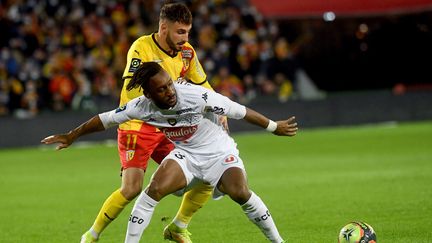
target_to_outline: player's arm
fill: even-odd
[[[126,90],[126,87],[133,75],[136,70],[140,65],[144,59],[143,41],[139,38],[133,42],[127,53],[127,62],[122,76],[123,86],[120,103],[123,104],[129,100],[134,99],[134,98],[142,95],[142,92],[138,89]]]
[[[292,136],[296,135],[298,129],[296,121],[294,116],[291,117],[286,120],[282,120],[274,122],[263,115],[249,108],[246,108],[246,113],[243,119],[250,123],[261,127],[275,134],[275,135],[288,136]]]
[[[114,110],[102,113],[95,116],[80,125],[69,132],[64,134],[58,134],[49,136],[41,140],[41,143],[48,144],[60,143],[56,148],[58,150],[65,148],[69,146],[78,138],[84,135],[96,132],[105,130],[111,127],[116,126],[124,122],[134,119],[138,118],[139,114],[135,108],[141,101],[140,97],[128,102],[134,104],[128,106],[127,104],[118,108]]]
[[[207,76],[199,60],[195,51],[192,46],[188,46],[193,52],[193,56],[190,62],[190,64],[186,77],[189,81],[190,82],[196,85],[199,85],[207,89],[214,91],[214,90],[207,79]]]
[[[274,122],[260,113],[255,111],[229,99],[229,98],[215,92],[208,92],[207,97],[206,106],[205,111],[212,112],[221,115],[225,115],[230,118],[237,119],[243,119],[250,123],[263,128],[277,135],[288,136],[292,136],[296,135],[298,129],[295,117],[291,117],[286,120],[282,120]]]
[[[42,142],[40,143],[49,144],[58,143],[60,144],[56,147],[56,151],[61,149],[66,148],[72,144],[76,139],[84,135],[95,132],[105,130],[105,128],[98,114],[87,121],[83,123],[69,132],[65,134],[58,134],[49,136],[40,141]]]

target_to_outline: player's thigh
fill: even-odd
[[[245,171],[243,169],[236,167],[232,167],[225,170],[218,183],[217,189],[215,189],[215,192],[220,192],[228,195],[234,201],[241,205],[242,205],[248,201],[251,195],[247,182],[246,177]]]
[[[215,188],[213,195],[213,198],[216,199],[232,191],[239,190],[247,187],[246,174],[243,162],[236,151],[232,151],[232,153],[228,153],[215,157],[212,161],[212,166],[207,169],[203,169],[203,180],[209,183]],[[222,184],[222,191],[218,189]],[[233,183],[230,185],[224,185],[228,183]],[[229,188],[226,187],[229,186]]]
[[[174,144],[163,135],[164,134],[160,132],[160,139],[156,147],[151,155],[151,157],[156,163],[160,164],[163,160],[174,148]]]
[[[222,175],[217,185],[218,190],[223,193],[234,196],[238,194],[237,196],[239,196],[249,191],[247,183],[246,176],[243,169],[242,169],[238,167],[230,167],[225,170]]]
[[[155,172],[152,177],[150,184],[146,190],[148,195],[152,197],[153,199],[158,200],[162,199],[165,196],[183,189],[187,186],[188,182],[190,179],[190,174],[183,169],[180,162],[177,160],[184,160],[184,158],[180,159],[174,156],[170,157],[169,154],[160,165]],[[185,173],[189,175],[187,177]]]
[[[118,150],[121,163],[123,169],[130,168],[139,168],[145,171],[147,167],[150,156],[158,145],[161,140],[158,133],[150,130],[149,131],[145,130],[136,131],[122,130],[118,129]]]
[[[193,182],[195,177],[193,168],[191,166],[191,156],[186,152],[180,149],[174,149],[166,156],[164,160],[159,167],[158,169],[159,171],[161,167],[163,168],[167,162],[168,161],[170,161],[170,163],[175,162],[177,166],[175,166],[176,168],[175,174],[176,173],[178,177],[176,180],[180,180],[181,177],[181,182],[182,188],[184,188]]]

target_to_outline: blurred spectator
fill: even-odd
[[[298,64],[293,55],[290,49],[289,44],[286,39],[281,37],[282,38],[278,38],[275,44],[274,57],[269,60],[267,71],[267,75],[275,84],[279,89],[278,94],[279,100],[283,102],[287,101],[290,96],[292,96],[294,81],[295,83],[295,74],[298,68]]]
[[[77,91],[74,96],[72,102],[72,108],[75,110],[87,110],[92,112],[96,112],[96,105],[92,97],[92,90],[91,83],[83,73],[78,71],[79,70],[74,70],[73,74],[72,75],[73,79],[76,80],[77,86]]]
[[[36,115],[38,113],[39,109],[39,96],[37,90],[37,86],[36,81],[32,80],[30,80],[26,82],[25,87],[25,91],[22,98],[21,102],[21,107],[25,113],[27,117],[32,117]]]
[[[243,97],[244,93],[244,88],[240,79],[236,76],[230,73],[229,67],[223,66],[221,68],[220,66],[218,73],[211,79],[210,83],[215,90],[233,100],[238,101],[244,103]]]
[[[9,114],[9,110],[8,106],[9,102],[9,90],[10,92],[9,86],[6,79],[2,77],[0,77],[0,116],[6,115]],[[0,65],[0,75],[3,76],[1,73],[2,70]],[[1,62],[0,64],[1,66]]]
[[[274,57],[269,60],[267,68],[267,75],[279,89],[278,92],[278,97],[281,102],[286,102],[290,97],[304,99],[319,99],[324,97],[324,93],[317,88],[309,77],[299,64],[288,41],[283,37],[279,37],[276,41],[274,51]]]
[[[58,70],[54,70],[54,74],[49,82],[49,89],[52,95],[52,99],[53,103],[52,106],[53,110],[57,111],[61,111],[70,106],[72,102],[74,91],[75,93],[76,86],[72,79],[64,71]]]

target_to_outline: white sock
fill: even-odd
[[[247,202],[241,206],[243,210],[247,216],[253,223],[259,227],[266,237],[268,239],[272,242],[279,243],[284,242],[280,235],[270,214],[269,211],[263,202],[260,197],[258,197],[254,192],[250,192],[253,193]]]
[[[182,229],[186,229],[188,226],[189,225],[177,219],[174,219],[173,222],[176,226]]]
[[[125,243],[138,243],[141,237],[143,232],[150,222],[154,209],[158,203],[158,202],[151,198],[143,191],[137,199],[134,206],[129,219],[126,236]]]
[[[96,239],[100,238],[99,237],[99,235],[95,230],[94,232],[93,225],[89,230],[90,234]]]

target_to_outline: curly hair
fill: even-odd
[[[143,62],[137,69],[134,73],[130,81],[127,85],[126,89],[129,91],[136,88],[141,88],[144,90],[148,90],[150,81],[151,78],[163,70],[161,66],[155,62]]]

